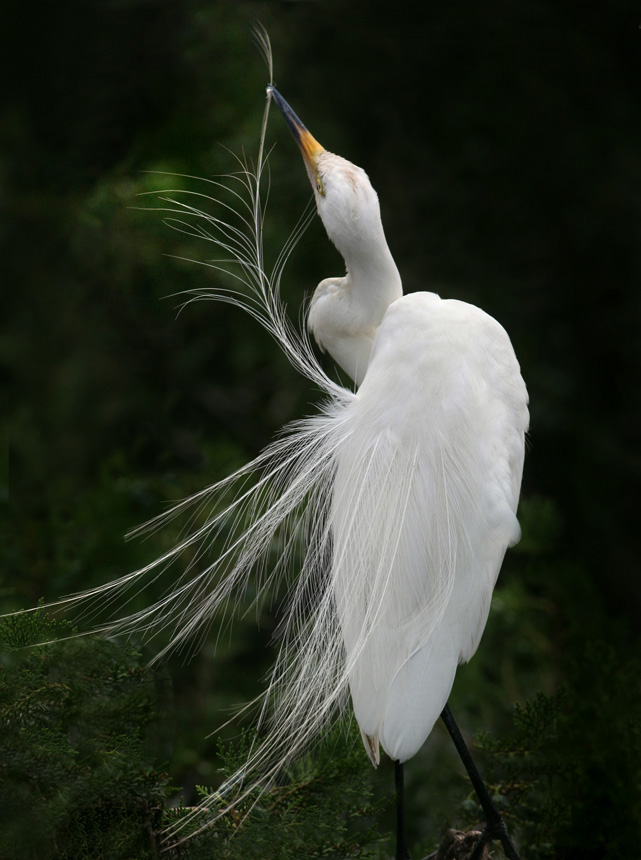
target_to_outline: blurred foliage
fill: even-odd
[[[140,194],[169,187],[198,187],[177,173],[208,177],[235,169],[231,153],[255,152],[267,75],[250,42],[250,23],[259,17],[273,37],[277,85],[320,141],[366,168],[380,197],[386,233],[408,290],[428,288],[481,305],[509,330],[531,394],[532,426],[520,513],[524,539],[508,553],[481,648],[458,676],[451,705],[463,729],[489,731],[483,762],[497,787],[520,783],[524,792],[505,796],[522,820],[520,835],[534,857],[627,856],[637,853],[639,680],[632,667],[639,654],[638,489],[641,263],[641,69],[637,7],[627,2],[456,2],[448,4],[253,0],[60,0],[30,17],[23,2],[4,3],[0,51],[10,70],[0,113],[0,236],[5,326],[0,334],[0,373],[9,397],[0,437],[12,447],[0,470],[2,607],[8,611],[104,582],[148,562],[174,543],[174,529],[126,544],[120,536],[176,499],[198,490],[252,458],[283,424],[314,409],[317,394],[289,365],[258,326],[229,307],[202,303],[176,314],[176,293],[205,285],[214,273],[177,258],[207,260],[211,249],[167,229]],[[100,773],[100,747],[117,757],[132,743],[122,779],[147,799],[130,821],[165,791],[164,768],[186,806],[198,802],[197,784],[217,787],[220,763],[216,737],[208,737],[236,704],[254,698],[273,659],[279,597],[257,617],[241,605],[233,632],[205,644],[192,661],[170,660],[156,684],[142,667],[160,642],[142,653],[98,640],[59,642],[50,651],[79,670],[73,696],[50,700],[64,727],[65,709],[90,708],[91,665],[106,684],[110,660],[137,681],[137,707],[148,710],[144,732],[118,741],[118,703],[127,697],[126,686],[114,697],[113,736],[97,733],[92,754]],[[460,806],[468,791],[444,732],[438,728],[407,771],[411,856],[424,856],[448,826],[469,824],[473,813]],[[310,196],[306,176],[284,123],[274,113],[269,127],[271,187],[265,230],[268,254],[275,257]],[[293,318],[318,280],[343,270],[317,219],[288,263],[282,290]],[[533,731],[509,718],[514,702],[548,717],[536,746]],[[74,774],[73,738],[60,728],[59,759]],[[373,783],[379,802],[392,788],[390,765],[383,764]],[[32,652],[9,660],[19,679],[37,652]],[[226,743],[252,720],[247,715],[221,733]],[[78,773],[78,787],[101,794],[90,774]],[[143,764],[156,781],[136,782]],[[151,688],[162,717],[151,720]],[[382,833],[392,825],[389,809],[379,821]],[[116,789],[103,802],[119,802]]]
[[[194,833],[189,842],[181,844],[181,855],[191,860],[211,857],[212,845],[216,846],[216,857],[228,859],[259,860],[270,857],[297,860],[302,856],[309,858],[360,858],[381,856],[375,849],[383,840],[375,821],[383,804],[372,802],[372,773],[369,761],[361,754],[359,733],[353,722],[349,733],[339,726],[326,736],[313,754],[303,758],[265,792],[256,791],[246,795],[239,784],[232,795],[211,807],[211,787],[198,787],[199,798],[209,806],[194,818],[193,811],[182,808],[171,810],[165,825],[179,837]],[[238,744],[219,747],[224,784],[242,768],[247,758],[248,740],[244,735]],[[227,812],[212,825],[208,823],[216,812],[223,809]]]
[[[0,627],[0,721],[2,725],[0,760],[0,857],[7,860],[105,858],[157,857],[157,838],[169,777],[155,768],[145,738],[154,715],[156,695],[152,672],[140,665],[139,655],[130,647],[96,639],[78,639],[68,622],[54,622],[40,611],[2,620]]]
[[[639,661],[633,658],[622,665],[614,649],[604,640],[596,640],[575,655],[568,682],[552,698],[539,693],[534,699],[515,709],[513,732],[498,739],[483,735],[479,747],[491,754],[487,776],[493,784],[495,803],[512,827],[525,857],[594,860],[606,857],[630,856],[633,846],[641,845],[641,792],[639,784],[641,769],[641,710],[638,693]],[[467,809],[477,821],[482,814],[474,798],[468,798]]]
[[[0,858],[8,860],[75,860],[81,858],[124,860],[169,856],[188,858],[212,857],[228,858],[301,857],[372,857],[368,848],[381,842],[381,834],[373,822],[382,806],[371,801],[371,768],[361,749],[359,733],[339,727],[325,738],[314,754],[301,759],[266,791],[244,794],[241,788],[194,818],[192,809],[166,807],[172,789],[166,773],[157,771],[153,765],[154,749],[147,744],[158,714],[159,698],[152,671],[141,664],[140,655],[134,649],[95,637],[81,639],[67,621],[55,621],[41,610],[0,620],[0,719],[3,729],[0,745]],[[243,766],[250,739],[243,734],[238,744],[217,743],[223,783]],[[211,819],[224,805],[232,808],[212,825]],[[198,787],[198,798],[203,800],[213,789]],[[163,735],[156,725],[155,741]],[[186,843],[180,841],[190,834],[196,834]]]

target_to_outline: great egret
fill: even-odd
[[[468,661],[477,649],[487,619],[491,596],[506,549],[521,537],[516,514],[524,459],[524,438],[528,423],[527,393],[509,337],[499,323],[475,306],[426,292],[403,296],[400,276],[385,239],[378,199],[364,170],[328,151],[316,141],[280,94],[270,90],[300,147],[325,230],[345,260],[347,275],[323,280],[315,290],[307,322],[316,340],[360,387],[344,418],[344,436],[337,454],[330,527],[333,538],[332,581],[354,711],[367,753],[375,766],[379,761],[379,745],[399,765],[416,754],[446,706],[458,664]],[[449,730],[454,727],[450,711],[445,714]],[[398,857],[409,856],[401,843]]]
[[[505,549],[520,537],[516,515],[528,419],[526,391],[509,338],[498,323],[478,308],[428,292],[403,295],[400,275],[385,240],[377,196],[363,170],[321,147],[270,83],[257,163],[227,178],[237,211],[217,196],[224,181],[207,180],[206,192],[165,191],[163,208],[174,227],[212,242],[241,267],[209,261],[241,281],[239,290],[211,287],[196,291],[192,299],[212,298],[240,305],[270,331],[294,365],[327,395],[319,413],[294,424],[250,464],[159,517],[146,528],[155,528],[183,511],[191,512],[193,531],[180,544],[146,567],[59,603],[93,600],[101,604],[137,592],[189,549],[189,564],[155,604],[96,629],[142,635],[172,627],[170,647],[186,643],[199,628],[212,626],[218,608],[227,609],[253,578],[258,601],[294,566],[289,605],[281,625],[281,647],[258,721],[267,724],[266,740],[252,751],[243,770],[210,800],[218,815],[225,811],[225,791],[249,791],[274,775],[329,723],[351,698],[367,754],[376,766],[382,748],[396,763],[398,798],[402,798],[402,764],[421,747],[441,712],[481,796],[489,826],[484,838],[502,837],[510,857],[517,856],[477,777],[446,705],[458,664],[469,659],[478,647]],[[319,213],[329,237],[345,259],[347,275],[323,280],[314,293],[307,320],[314,336],[358,386],[356,392],[334,382],[323,372],[306,333],[291,325],[278,294],[284,262],[311,215],[303,219],[269,275],[263,257],[261,183],[265,165],[264,140],[271,98],[276,100],[301,148]],[[278,562],[268,568],[265,561],[277,531],[282,551]],[[207,564],[204,559],[214,537],[223,534],[223,549]],[[400,804],[397,858],[407,857]],[[203,200],[218,206],[217,215],[202,210]]]

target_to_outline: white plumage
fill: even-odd
[[[401,279],[384,236],[377,196],[364,170],[321,148],[275,89],[273,95],[298,141],[314,189],[318,211],[327,232],[346,262],[347,275],[321,281],[310,306],[309,325],[316,339],[360,386],[342,418],[343,435],[335,453],[336,471],[330,520],[333,543],[332,581],[354,711],[370,758],[379,763],[379,742],[393,759],[403,762],[419,750],[447,702],[457,666],[475,653],[487,619],[492,592],[507,547],[518,540],[520,532],[516,515],[524,455],[524,435],[528,424],[527,394],[509,338],[499,323],[472,305],[423,292],[402,297]]]
[[[506,548],[520,537],[515,513],[523,461],[523,437],[527,420],[525,389],[507,335],[498,323],[475,307],[428,293],[416,293],[397,300],[387,310],[375,339],[367,372],[346,417],[346,439],[339,452],[332,515],[334,538],[333,573],[339,616],[345,640],[353,707],[372,761],[378,762],[378,740],[390,757],[403,761],[415,754],[426,738],[448,699],[457,665],[474,654],[487,619],[491,595]]]
[[[212,298],[239,305],[267,328],[295,366],[325,392],[326,400],[318,414],[295,423],[253,462],[144,527],[153,529],[188,510],[200,524],[177,546],[144,568],[68,600],[105,602],[139,591],[146,581],[163,576],[187,549],[191,562],[157,603],[98,629],[150,636],[168,627],[171,647],[184,644],[243,596],[251,579],[258,603],[283,577],[290,577],[290,604],[281,624],[281,645],[271,681],[262,699],[260,725],[269,727],[263,742],[254,748],[243,771],[226,785],[230,791],[270,778],[324,728],[351,699],[368,755],[376,765],[380,746],[394,759],[404,762],[421,747],[448,699],[457,666],[475,653],[486,622],[492,592],[506,548],[520,537],[516,515],[528,419],[526,391],[510,341],[502,326],[478,308],[428,292],[403,296],[400,276],[385,239],[377,196],[363,170],[319,146],[275,89],[269,88],[257,167],[231,177],[246,191],[236,222],[230,221],[230,205],[203,193],[165,192],[165,208],[176,228],[212,242],[239,265],[240,291],[207,287],[195,292],[193,299]],[[359,386],[356,393],[333,382],[322,370],[307,337],[292,326],[278,297],[284,263],[306,223],[305,218],[268,275],[262,247],[263,212],[260,197],[266,121],[273,96],[301,146],[321,220],[346,262],[347,275],[321,281],[312,300],[307,324],[314,336]],[[267,568],[266,559],[277,533],[282,550],[278,562]],[[225,534],[223,550],[211,561],[204,560],[214,538]],[[204,197],[218,205],[226,219],[199,209]],[[219,813],[225,811],[224,789],[210,800]],[[209,179],[214,195],[223,183]],[[227,263],[205,264],[229,272]]]

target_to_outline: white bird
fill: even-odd
[[[271,92],[297,140],[313,187],[318,212],[328,235],[344,258],[347,275],[323,280],[315,290],[307,323],[317,342],[359,386],[354,398],[345,411],[343,437],[337,452],[329,525],[333,540],[332,581],[353,707],[368,755],[376,766],[380,747],[399,764],[419,751],[446,705],[458,665],[469,660],[476,651],[487,620],[493,590],[506,549],[521,537],[516,515],[524,458],[524,439],[528,424],[527,393],[510,340],[502,326],[479,308],[426,291],[403,296],[401,278],[385,239],[377,196],[364,170],[327,151],[314,139],[276,89]]]
[[[364,170],[319,145],[277,91],[269,86],[256,172],[246,168],[229,180],[240,207],[235,223],[229,204],[200,192],[165,192],[166,207],[176,228],[211,241],[240,264],[240,290],[209,287],[196,291],[193,299],[212,298],[240,305],[269,330],[295,366],[326,393],[320,413],[294,424],[250,464],[151,522],[152,529],[185,510],[200,524],[179,545],[142,569],[64,601],[107,601],[139,591],[146,581],[163,575],[187,547],[191,553],[188,567],[157,603],[96,629],[138,635],[173,628],[170,647],[184,643],[252,586],[259,602],[296,562],[278,657],[260,715],[270,714],[266,740],[252,752],[241,774],[226,785],[230,791],[270,778],[324,728],[351,699],[368,757],[378,765],[381,746],[398,767],[420,749],[446,705],[458,665],[474,655],[486,623],[492,593],[505,552],[520,536],[516,515],[528,418],[526,389],[508,336],[500,324],[475,306],[426,292],[403,295],[401,278],[385,239],[378,198]],[[265,128],[273,96],[300,145],[323,227],[345,260],[347,274],[320,281],[311,301],[307,323],[315,339],[356,383],[355,392],[333,382],[322,369],[306,334],[292,326],[278,295],[283,266],[307,220],[302,222],[268,276],[263,256],[260,187],[264,164]],[[222,551],[209,563],[202,561],[217,534],[225,537]],[[268,569],[266,559],[278,532],[282,549],[279,561]],[[221,207],[225,217],[198,209],[205,197]],[[407,857],[400,817],[398,857]],[[487,837],[502,836],[496,817]],[[221,812],[221,792],[211,798],[212,807]],[[229,272],[226,262],[205,264]],[[200,513],[209,504],[211,512],[203,523]],[[208,180],[215,191],[225,183]]]

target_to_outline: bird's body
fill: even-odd
[[[393,759],[403,761],[417,753],[447,702],[458,664],[469,660],[477,647],[487,619],[491,595],[507,546],[519,539],[519,526],[515,515],[523,462],[523,437],[527,424],[526,391],[506,332],[495,320],[474,306],[454,300],[442,300],[434,293],[413,293],[391,303],[376,334],[367,371],[345,418],[345,440],[338,454],[332,518],[334,541],[333,581],[346,654],[353,707],[370,757],[378,763],[378,741]]]
[[[345,650],[345,667],[355,714],[369,757],[378,765],[380,744],[392,759],[403,762],[419,750],[446,704],[458,665],[470,659],[478,646],[488,615],[491,596],[507,547],[521,536],[516,513],[524,458],[524,438],[528,423],[527,394],[509,337],[499,323],[477,307],[428,292],[403,295],[400,275],[385,239],[378,198],[364,170],[321,148],[276,90],[272,92],[301,147],[323,225],[345,260],[347,275],[321,281],[312,300],[308,323],[317,341],[360,387],[342,415],[330,517],[332,541],[332,587]]]

